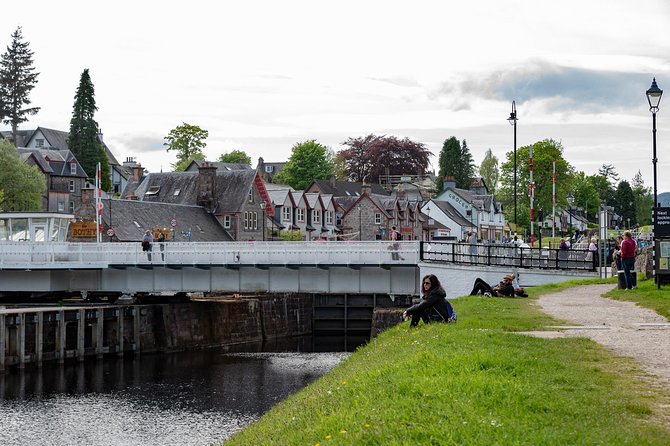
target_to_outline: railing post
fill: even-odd
[[[490,266],[491,266],[491,250],[492,246],[489,244],[487,247],[487,265]]]
[[[424,242],[422,239],[419,243],[419,260],[422,261],[424,260]]]

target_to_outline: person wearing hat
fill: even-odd
[[[496,287],[492,287],[481,278],[476,279],[470,295],[476,295],[480,293],[486,297],[493,297],[491,296],[500,297],[504,296],[507,297],[515,297],[515,291],[512,284],[513,276],[511,275],[506,275],[500,283]]]

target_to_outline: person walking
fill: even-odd
[[[477,237],[477,233],[474,231],[472,231],[468,233],[468,242],[470,245],[469,249],[470,255],[470,263],[473,264],[477,263],[478,259]]]
[[[636,242],[632,238],[632,234],[628,229],[624,233],[624,239],[621,245],[621,261],[623,266],[625,279],[626,279],[626,289],[631,289],[636,286],[636,281],[633,277],[634,272],[633,271],[635,263]]]
[[[142,250],[147,253],[148,262],[149,261],[151,261],[151,253],[153,240],[153,236],[151,232],[151,230],[147,229],[143,237],[142,242]]]
[[[400,235],[395,226],[392,226],[390,236],[391,242],[392,242],[389,248],[392,252],[392,260],[405,260],[400,255],[398,251],[400,246],[398,242]]]

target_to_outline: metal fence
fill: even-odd
[[[551,248],[538,248],[522,247],[511,244],[476,244],[432,241],[420,243],[420,260],[428,262],[435,262],[523,268],[557,269],[591,271],[595,271],[598,264],[599,252],[590,252],[586,249],[577,249],[563,250]]]

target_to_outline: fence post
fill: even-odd
[[[420,258],[419,256],[420,261],[424,261],[424,242],[422,239],[419,244],[419,252]]]

